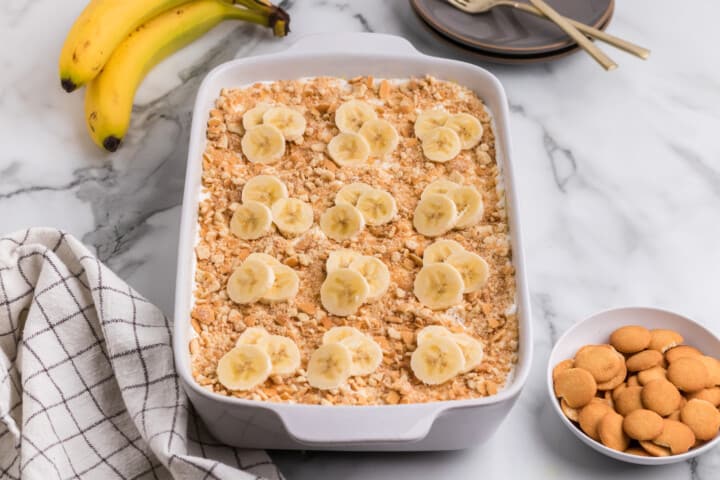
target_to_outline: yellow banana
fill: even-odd
[[[188,1],[189,0],[92,0],[79,16],[68,34],[62,49],[59,62],[59,70],[62,88],[69,92],[85,84],[98,74],[114,50],[127,36],[130,32],[151,18],[164,11]]]
[[[88,84],[85,99],[85,113],[88,130],[94,142],[99,146],[109,151],[116,151],[129,125],[133,101],[136,89],[149,70],[167,56],[201,36],[225,19],[239,19],[271,27],[268,14],[244,8],[235,7],[221,0],[195,0],[162,13],[136,29],[116,48],[99,74]]]
[[[91,0],[76,21],[68,34],[62,49],[59,62],[59,70],[62,89],[71,92],[97,76],[116,48],[136,28],[161,13],[189,1],[187,0]],[[266,15],[269,19],[267,25],[272,27],[276,36],[285,36],[288,32],[289,17],[285,11],[266,0],[226,0],[227,3],[238,3],[257,13]]]

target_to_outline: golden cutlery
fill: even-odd
[[[495,7],[500,6],[507,6],[541,17],[546,17],[543,13],[534,6],[510,0],[447,0],[449,4],[467,13],[473,14],[486,12]],[[647,59],[650,54],[650,50],[610,34],[604,31],[566,17],[571,24],[586,35],[601,41],[634,55],[642,59]]]

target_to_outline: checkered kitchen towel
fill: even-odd
[[[0,479],[167,479],[217,479],[282,478],[264,452],[229,448],[213,441],[201,426],[181,388],[174,367],[171,340],[171,326],[161,312],[100,263],[76,238],[54,229],[31,229],[0,238]]]

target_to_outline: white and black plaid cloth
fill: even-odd
[[[55,229],[31,229],[0,238],[0,479],[185,479],[223,479],[282,478],[264,451],[238,450],[215,442],[204,430],[182,390],[174,368],[170,324],[161,312],[105,267],[78,240]]]

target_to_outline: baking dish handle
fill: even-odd
[[[335,406],[309,406],[305,408],[282,411],[276,410],[283,422],[288,433],[299,442],[307,445],[320,444],[326,445],[388,442],[386,443],[420,441],[427,436],[435,420],[444,408],[427,404],[369,407]]]
[[[304,36],[299,39],[283,53],[334,53],[338,52],[400,54],[420,54],[408,40],[395,35],[361,32],[348,32],[346,33],[327,33],[311,34]]]

